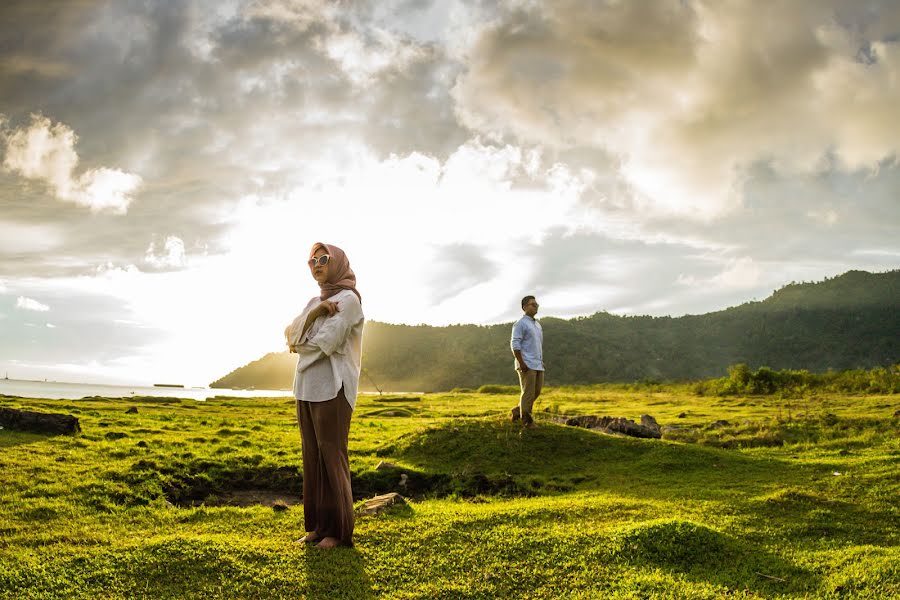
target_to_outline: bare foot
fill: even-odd
[[[298,539],[295,543],[314,543],[320,541],[320,536],[315,532],[308,532],[306,535]]]
[[[322,539],[319,543],[315,545],[316,548],[325,549],[335,548],[340,545],[340,541],[337,538],[329,536]]]

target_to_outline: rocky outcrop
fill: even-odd
[[[661,438],[660,428],[654,418],[648,415],[642,415],[640,424],[623,417],[617,417],[586,415],[567,419],[565,424],[569,426],[582,427],[610,434],[617,434],[640,438],[657,439]]]

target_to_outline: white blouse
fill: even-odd
[[[327,299],[338,304],[339,310],[334,316],[319,316],[304,335],[300,335],[307,316],[321,301],[318,295],[311,299],[302,313],[293,321],[287,332],[288,344],[294,346],[298,354],[298,359],[293,388],[295,398],[302,401],[317,402],[326,401],[336,397],[342,386],[351,409],[355,409],[361,365],[361,353],[364,318],[360,302],[356,295],[351,290],[342,290]]]

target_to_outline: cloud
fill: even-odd
[[[712,277],[705,279],[699,279],[694,276],[679,275],[676,280],[678,284],[720,290],[754,288],[758,286],[761,280],[762,270],[749,256],[729,261],[726,268]]]
[[[176,231],[188,249],[205,246],[210,254],[226,252],[232,222],[227,217],[244,196],[257,195],[272,203],[286,200],[298,188],[333,187],[373,155],[383,158],[417,152],[442,161],[468,139],[468,133],[456,122],[448,92],[459,66],[450,63],[439,46],[414,44],[406,36],[356,18],[362,7],[324,2],[225,3],[201,10],[187,2],[133,4],[84,3],[58,11],[19,8],[18,25],[0,24],[0,36],[21,54],[64,63],[68,66],[54,81],[34,80],[20,70],[0,72],[7,95],[3,106],[11,121],[30,129],[32,111],[51,118],[44,135],[57,151],[53,161],[18,161],[33,174],[51,178],[76,198],[108,198],[109,209],[88,212],[73,202],[49,202],[42,185],[23,185],[20,171],[0,170],[0,196],[4,205],[2,220],[12,227],[41,227],[45,235],[32,238],[22,233],[16,243],[0,234],[0,245],[17,252],[16,261],[0,261],[0,275],[42,274],[67,276],[90,273],[107,262],[157,270],[145,257],[156,232]],[[351,55],[329,54],[333,39],[352,42],[379,61],[354,66]],[[125,193],[130,173],[140,173],[146,181],[138,191]],[[79,178],[85,167],[118,167],[97,173],[79,187]],[[128,218],[113,222],[114,206],[127,204]],[[168,256],[163,242],[157,241],[154,257]],[[50,196],[56,196],[56,184],[47,186]],[[38,252],[38,242],[54,247]],[[23,256],[15,247],[33,249]],[[30,36],[16,34],[26,28]]]
[[[184,241],[178,237],[170,235],[166,237],[165,241],[160,249],[162,252],[158,253],[156,241],[151,242],[146,252],[144,259],[145,263],[156,269],[177,269],[185,267],[187,264]]]
[[[583,146],[605,150],[620,159],[619,171],[644,207],[657,213],[708,220],[738,208],[747,171],[759,160],[786,174],[817,172],[830,153],[838,158],[837,167],[845,170],[872,169],[900,152],[900,123],[895,114],[900,101],[900,39],[877,22],[897,17],[896,4],[874,2],[864,11],[851,12],[843,2],[785,2],[770,10],[759,10],[754,3],[693,1],[593,3],[570,0],[552,4],[516,3],[484,26],[467,52],[468,68],[453,89],[460,121],[477,131],[565,148]]]
[[[484,249],[472,244],[449,244],[435,248],[431,262],[431,272],[426,284],[432,292],[431,303],[437,305],[453,298],[462,292],[493,278],[498,271],[498,266],[485,256]]]
[[[40,115],[33,115],[30,125],[3,134],[1,141],[6,145],[3,166],[27,179],[42,181],[51,187],[58,199],[87,207],[94,211],[108,211],[124,214],[132,200],[132,195],[142,183],[142,179],[136,175],[105,167],[90,169],[79,175],[74,173],[79,161],[74,148],[77,139],[72,129],[61,123],[54,124],[47,118]]]
[[[47,60],[37,56],[22,54],[6,54],[0,58],[0,72],[17,76],[34,74],[41,77],[50,78],[57,78],[71,73],[69,66],[64,62],[53,60]]]
[[[426,52],[416,44],[408,43],[384,30],[375,28],[365,37],[356,32],[339,33],[328,36],[322,43],[325,54],[338,63],[343,71],[356,86],[364,86],[372,84],[380,73],[387,71],[403,71],[411,64],[421,59]]]
[[[21,258],[22,254],[40,254],[56,250],[63,243],[65,236],[61,227],[51,224],[32,224],[15,221],[0,220],[0,253]]]
[[[41,312],[46,312],[50,310],[50,307],[33,299],[22,296],[18,296],[16,304],[16,308],[32,311]]]
[[[665,2],[488,2],[393,0],[378,3],[284,0],[215,3],[78,1],[51,6],[37,2],[2,4],[0,82],[8,121],[0,151],[19,132],[10,168],[0,169],[0,274],[9,289],[0,299],[5,319],[0,354],[43,364],[76,362],[137,377],[171,372],[174,380],[214,377],[279,346],[282,321],[316,291],[302,262],[315,238],[343,245],[357,272],[368,318],[407,323],[499,322],[519,316],[518,298],[537,291],[544,315],[571,316],[607,310],[619,313],[679,314],[714,310],[767,294],[788,280],[817,280],[852,268],[883,270],[897,267],[896,223],[900,222],[895,127],[898,4],[776,1],[764,11],[749,3],[688,0]],[[19,295],[52,305],[55,329],[23,325],[30,312],[14,309]],[[137,172],[145,183],[129,190]]]

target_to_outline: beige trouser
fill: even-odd
[[[323,402],[313,402],[297,401],[297,415],[301,431],[303,468],[303,492],[305,531],[317,533],[319,537],[333,537],[338,539],[342,545],[351,545],[354,526],[354,514],[348,455],[348,438],[352,410],[341,388],[336,398]]]
[[[519,412],[524,424],[529,424],[533,422],[532,411],[534,403],[541,393],[544,377],[544,371],[537,371],[530,368],[527,372],[517,371],[519,377],[521,392],[519,406]]]

